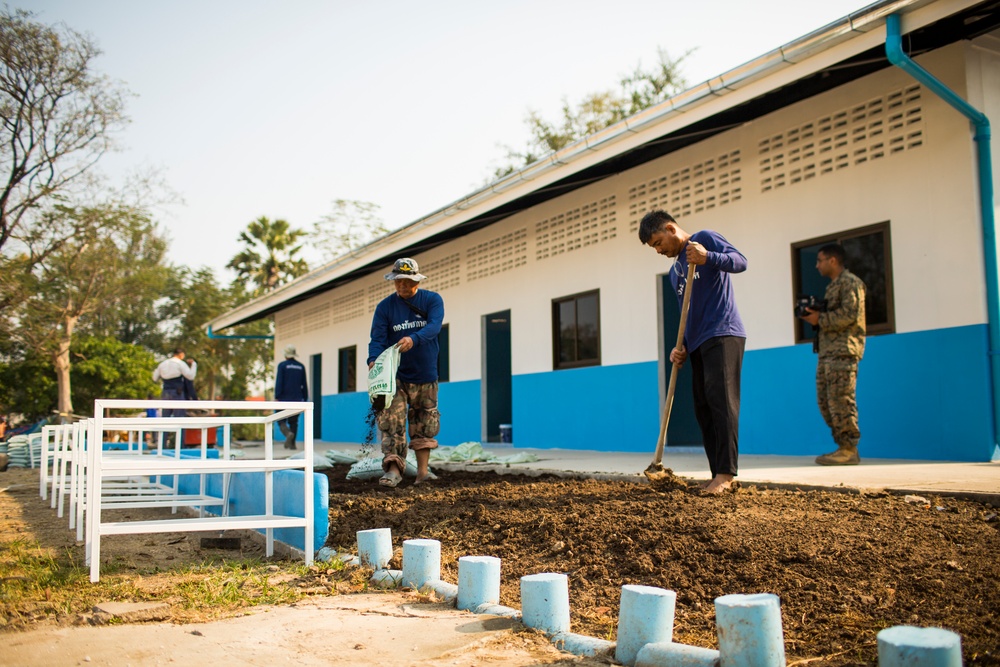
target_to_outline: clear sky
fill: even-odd
[[[374,202],[389,228],[399,228],[480,188],[505,154],[502,145],[522,148],[528,135],[523,120],[529,108],[556,120],[563,97],[575,102],[585,94],[616,87],[620,74],[655,63],[659,46],[675,57],[695,48],[681,69],[690,86],[696,85],[868,5],[862,0],[615,0],[509,0],[505,2],[368,0],[8,0],[11,7],[32,10],[45,23],[60,23],[91,36],[105,53],[96,61],[97,70],[125,84],[136,95],[127,106],[132,125],[119,137],[125,151],[104,158],[101,169],[116,178],[134,168],[157,167],[184,203],[172,206],[158,217],[171,239],[171,261],[195,267],[210,266],[227,282],[233,276],[223,267],[238,250],[238,234],[255,217],[286,218],[294,227],[309,228],[340,198]]]

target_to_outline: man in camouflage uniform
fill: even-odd
[[[822,246],[818,253],[816,267],[822,276],[832,279],[825,291],[827,306],[825,313],[810,309],[802,319],[819,328],[818,338],[819,352],[816,381],[818,402],[821,414],[831,431],[838,450],[816,457],[816,463],[820,465],[855,465],[859,463],[858,444],[860,437],[856,398],[856,384],[858,363],[863,356],[866,332],[865,317],[865,285],[862,280],[845,268],[845,251],[838,243]]]
[[[439,446],[435,438],[440,428],[440,415],[437,407],[439,336],[444,316],[443,298],[435,292],[418,288],[418,283],[427,277],[419,273],[418,265],[412,258],[396,260],[392,271],[384,277],[394,282],[395,292],[377,304],[372,322],[368,361],[369,370],[382,352],[394,345],[401,353],[396,379],[396,392],[389,405],[378,413],[377,424],[384,435],[382,445],[384,474],[380,480],[381,486],[394,487],[401,481],[407,455],[406,426],[409,421],[409,448],[413,449],[417,460],[416,484],[437,478],[428,467],[430,450]]]

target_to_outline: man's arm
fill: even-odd
[[[160,380],[160,365],[156,365],[158,366],[154,369],[152,376],[153,381],[155,382],[159,382]]]
[[[746,270],[748,265],[747,258],[718,233],[704,231],[695,233],[691,238],[686,251],[688,261],[697,265],[705,265],[723,272],[732,273],[739,273]]]
[[[284,376],[284,370],[285,362],[280,362],[277,367],[276,373],[275,390],[275,397],[281,396],[283,392]]]
[[[439,335],[443,324],[444,312],[443,298],[436,294],[429,301],[427,315],[427,324],[414,334],[409,335],[415,346],[422,344],[433,339]]]
[[[181,375],[189,380],[193,380],[195,378],[197,370],[197,363],[192,360],[190,366],[182,360],[177,362]]]
[[[369,351],[367,362],[369,366],[383,351],[389,347],[389,337],[388,314],[387,309],[381,301],[374,312],[370,336]]]

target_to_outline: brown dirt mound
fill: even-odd
[[[909,502],[896,495],[762,490],[750,486],[720,497],[701,497],[677,483],[660,485],[473,472],[443,472],[439,481],[414,487],[408,480],[395,490],[384,490],[374,482],[346,481],[346,466],[330,470],[330,546],[354,550],[357,530],[391,527],[398,560],[404,539],[429,538],[442,541],[442,578],[457,582],[457,558],[466,555],[490,555],[502,558],[501,604],[520,608],[519,579],[528,573],[559,572],[569,574],[573,632],[614,640],[621,586],[627,584],[658,586],[678,592],[674,641],[716,649],[714,598],[725,594],[770,592],[780,596],[788,661],[821,665],[874,664],[877,660],[876,632],[900,624],[945,627],[961,634],[966,664],[1000,665],[1000,537],[996,512],[988,505],[928,496],[929,504]]]

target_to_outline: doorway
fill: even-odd
[[[483,428],[483,442],[501,442],[501,424],[508,425],[512,424],[512,367],[510,309],[483,316],[482,404],[484,417]]]
[[[322,411],[321,407],[322,403],[322,354],[315,354],[310,356],[311,374],[311,379],[309,388],[311,399],[313,403],[313,429],[314,439],[322,439]]]
[[[702,434],[695,415],[692,388],[692,374],[690,362],[686,362],[679,370],[666,440],[666,446],[702,446]],[[665,399],[672,368],[669,358],[670,353],[677,343],[677,334],[680,322],[680,306],[671,284],[669,274],[660,276],[661,283],[660,290],[662,321],[661,330],[662,339],[661,346],[662,371],[661,382],[661,395]],[[661,403],[661,420],[665,405]]]

